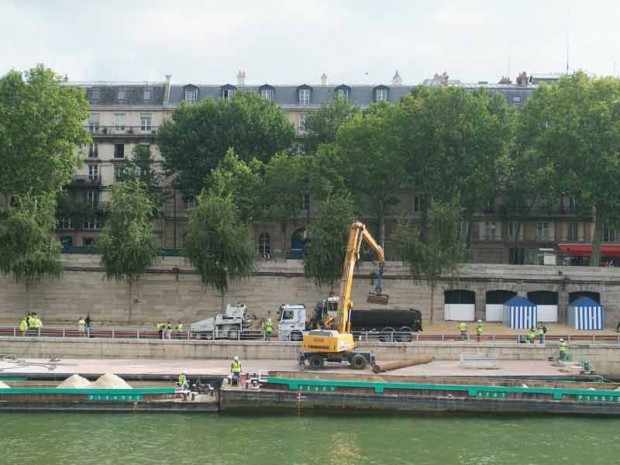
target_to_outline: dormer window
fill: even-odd
[[[341,99],[346,100],[350,100],[351,92],[351,88],[345,85],[340,85],[342,86],[338,86],[335,90],[337,99]]]
[[[126,97],[126,91],[123,89],[119,89],[117,93],[117,97],[118,101],[124,101]]]
[[[299,105],[309,105],[311,100],[311,97],[312,89],[310,86],[306,85],[302,85],[297,88]]]
[[[269,85],[264,85],[259,88],[259,94],[264,98],[271,101],[275,100],[275,88]]]
[[[236,91],[236,87],[231,85],[226,85],[221,87],[221,95],[222,99],[227,100],[231,99]]]
[[[184,101],[191,104],[192,103],[196,102],[198,99],[198,90],[197,86],[189,85],[184,87]]]
[[[389,91],[388,87],[384,86],[376,86],[374,90],[374,100],[375,102],[388,101],[389,99]]]
[[[149,102],[151,99],[152,92],[151,89],[144,89],[143,92],[143,101],[145,102]]]
[[[91,89],[91,100],[95,101],[100,99],[100,89],[96,88],[92,88],[94,89]]]

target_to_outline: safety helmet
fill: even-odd
[[[559,341],[562,342],[565,340],[562,338],[560,338]]]
[[[478,323],[481,323],[483,321],[480,319],[479,318]]]
[[[239,357],[238,356],[234,356],[234,360],[237,361],[239,360]]]

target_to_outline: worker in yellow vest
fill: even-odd
[[[28,330],[28,325],[26,316],[23,316],[21,320],[19,325],[19,329],[21,333],[22,336],[25,336]]]
[[[33,328],[34,326],[36,332],[35,334],[40,336],[42,327],[43,327],[42,321],[36,313],[33,313],[32,322],[33,320]]]
[[[273,330],[273,324],[271,318],[268,318],[265,324],[265,339],[266,341],[270,341]]]
[[[467,340],[467,329],[468,331],[467,323],[463,322],[461,322],[458,327],[460,332],[461,340]]]
[[[77,323],[80,337],[85,337],[86,333],[85,331],[86,323],[84,318],[82,317],[80,317]]]
[[[482,320],[478,320],[478,322],[476,328],[477,342],[480,342],[481,340],[482,333],[483,331]]]
[[[566,360],[566,355],[567,345],[566,340],[565,342],[563,338],[560,338],[559,343],[559,360],[563,361]]]
[[[238,385],[238,383],[240,375],[242,368],[242,366],[238,356],[235,356],[231,365],[232,381],[232,385]]]
[[[179,320],[175,328],[176,332],[176,338],[178,339],[182,339],[183,337],[183,332],[184,330],[182,322]]]
[[[188,381],[186,377],[186,373],[184,372],[182,372],[178,377],[178,382],[177,382],[179,386],[182,390],[187,390],[189,389],[189,385]]]

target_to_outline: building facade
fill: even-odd
[[[82,216],[77,219],[59,215],[58,234],[67,250],[93,246],[102,227],[109,198],[106,188],[116,181],[124,163],[132,154],[137,145],[149,147],[153,169],[161,170],[161,157],[154,142],[159,127],[178,105],[195,103],[209,98],[214,100],[229,99],[237,92],[255,92],[279,105],[285,112],[300,138],[306,133],[305,123],[308,115],[335,97],[347,99],[361,107],[384,101],[396,103],[414,87],[404,85],[397,72],[390,84],[368,85],[328,84],[326,75],[321,76],[320,84],[277,85],[273,84],[246,85],[244,72],[240,71],[235,84],[205,85],[194,83],[173,83],[170,76],[158,83],[69,83],[85,89],[90,105],[90,116],[87,126],[94,142],[86,149],[85,163],[76,173],[67,193],[75,204],[85,206]],[[563,263],[579,264],[580,258],[589,255],[583,248],[576,252],[575,244],[588,244],[594,230],[589,217],[578,216],[574,199],[558,199],[557,206],[535,206],[524,212],[523,207],[498,199],[490,200],[486,208],[476,216],[471,233],[472,261],[486,263],[534,264],[550,263],[557,259],[558,252]],[[262,257],[298,257],[304,245],[305,226],[314,213],[311,202],[299,212],[299,218],[286,224],[255,224],[254,229],[257,250]],[[166,201],[162,218],[157,219],[156,232],[163,249],[182,249],[185,225],[195,204],[195,198],[185,196],[171,188],[169,183],[163,183]],[[451,80],[445,73],[423,82],[428,86],[459,86],[470,89],[483,88],[492,94],[502,94],[510,105],[519,109],[536,90],[540,81],[521,73],[514,84],[504,77],[498,85],[485,82],[466,84]],[[403,211],[415,219],[420,213],[420,199],[404,195],[400,200],[401,211],[386,219],[394,224]],[[604,233],[603,242],[616,242],[616,230]],[[615,256],[615,247],[604,245],[603,255]],[[390,255],[389,244],[385,252]]]

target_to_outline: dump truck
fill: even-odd
[[[246,305],[241,303],[228,304],[225,309],[224,313],[218,313],[213,317],[199,321],[190,325],[190,331],[193,337],[197,339],[239,339],[241,332],[250,328],[252,322]]]
[[[355,333],[366,332],[371,336],[376,335],[380,341],[410,342],[413,338],[413,332],[423,331],[421,311],[413,309],[372,308],[370,309],[352,309],[350,315],[351,331]],[[287,304],[280,306],[278,313],[278,340],[302,341],[304,331],[325,328],[324,322],[330,317],[334,316],[337,311],[337,297],[331,297],[316,304],[312,314],[309,318],[304,304]]]

